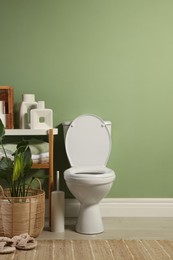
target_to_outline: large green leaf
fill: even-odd
[[[7,173],[12,172],[13,166],[13,162],[10,158],[4,157],[2,157],[0,161],[0,172],[4,172]]]
[[[20,176],[21,175],[21,171],[24,170],[22,168],[20,155],[16,155],[14,161],[13,176],[13,182],[17,180]]]
[[[30,170],[32,165],[32,158],[31,151],[29,147],[30,146],[28,146],[25,151],[22,155],[23,159],[22,157],[23,161],[23,166],[24,172]]]

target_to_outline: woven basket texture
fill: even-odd
[[[0,236],[12,237],[16,235],[19,235],[23,233],[27,233],[33,237],[37,237],[42,231],[44,227],[45,213],[45,192],[41,189],[32,189],[30,188],[28,192],[28,197],[10,197],[10,189],[3,189],[3,191],[0,191]]]

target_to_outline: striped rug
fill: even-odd
[[[173,240],[38,240],[38,244],[36,249],[28,251],[21,251],[17,250],[16,252],[12,254],[0,255],[0,260],[66,260],[122,260],[144,260],[162,260],[173,259]]]

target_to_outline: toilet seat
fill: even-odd
[[[115,178],[115,172],[111,169],[108,168],[104,166],[94,166],[92,167],[72,167],[68,169],[64,172],[64,177],[66,181],[74,182],[82,184],[94,185],[105,184],[111,182],[113,182]]]
[[[100,118],[94,115],[85,114],[87,115],[82,115],[73,120],[67,132],[65,142],[66,152],[71,166],[81,166],[85,165],[89,166],[96,165],[106,165],[110,154],[111,148],[111,138],[107,127],[104,121]]]

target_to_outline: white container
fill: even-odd
[[[30,127],[30,112],[32,109],[36,109],[37,107],[37,102],[35,100],[35,95],[33,94],[23,94],[22,97],[22,101],[20,105],[19,113],[20,119],[20,128],[23,129],[29,129]]]
[[[59,232],[64,232],[64,192],[62,191],[54,191],[52,192],[51,193],[51,231],[54,232],[61,233]]]
[[[36,109],[32,109],[30,112],[30,116],[31,122],[30,127],[31,125],[31,129],[48,129],[53,128],[53,113],[52,109],[45,108],[45,101],[38,101],[38,105]]]
[[[6,126],[6,120],[5,107],[5,101],[0,101],[0,117],[4,126],[5,128]]]

